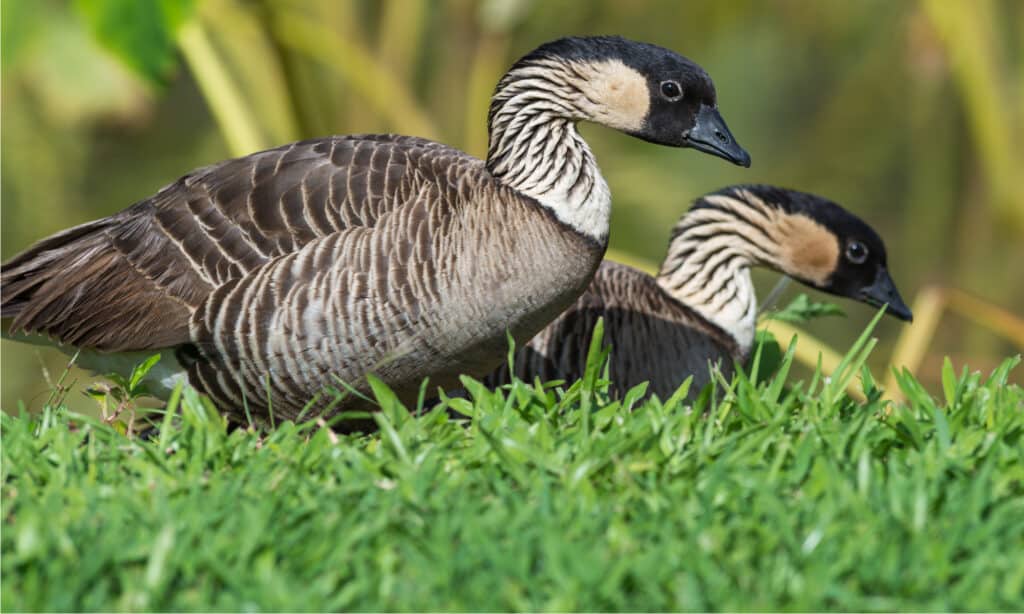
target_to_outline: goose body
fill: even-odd
[[[757,304],[748,268],[759,265],[774,269],[813,287],[874,305],[887,304],[889,313],[906,320],[912,317],[889,276],[883,242],[869,226],[831,201],[809,194],[760,185],[732,187],[698,199],[689,213],[678,221],[658,277],[613,261],[603,261],[586,291],[564,312],[514,355],[513,370],[519,378],[574,381],[583,375],[590,341],[599,318],[604,320],[604,343],[611,346],[609,374],[615,394],[621,395],[638,384],[649,382],[648,392],[667,399],[689,375],[694,377],[689,393],[693,396],[710,381],[713,365],[730,378],[735,363],[747,360],[753,344]],[[509,381],[509,367],[504,364],[484,380],[493,387]]]
[[[695,147],[746,165],[749,161],[716,112],[712,82],[698,66],[667,50],[615,37],[550,42],[516,63],[497,86],[489,118],[491,144],[486,162],[425,139],[390,135],[339,136],[304,141],[198,169],[124,211],[46,238],[2,266],[2,309],[12,334],[42,334],[96,357],[154,351],[175,358],[163,382],[173,383],[178,364],[184,377],[234,416],[293,418],[326,387],[369,390],[364,377],[371,372],[393,387],[403,400],[413,398],[425,376],[444,387],[463,373],[482,375],[497,365],[505,351],[506,331],[525,341],[568,306],[588,285],[606,247],[611,196],[589,149],[575,128],[578,120],[596,121],[666,145]],[[691,99],[666,106],[656,99],[665,76],[690,84]],[[356,395],[330,403],[333,411],[360,406]],[[324,396],[315,408],[322,410],[333,400]],[[712,145],[704,134],[710,130],[719,137]]]
[[[667,399],[689,374],[695,376],[691,390],[698,391],[710,378],[710,365],[719,365],[727,375],[731,373],[732,361],[743,354],[731,336],[667,293],[651,275],[624,264],[606,260],[602,262],[587,290],[564,312],[520,349],[514,355],[514,373],[526,382],[538,377],[541,381],[562,380],[571,383],[583,376],[591,337],[598,321],[604,319],[604,343],[611,346],[609,373],[615,395],[620,397],[637,384],[649,382],[648,392]],[[508,365],[502,365],[483,381],[493,387],[509,382]]]

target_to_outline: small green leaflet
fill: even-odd
[[[814,319],[833,315],[844,316],[844,312],[835,304],[829,303],[812,301],[806,294],[800,293],[786,307],[769,315],[770,319],[796,323],[801,323]]]

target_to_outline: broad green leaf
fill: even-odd
[[[175,37],[176,29],[193,13],[194,0],[76,0],[75,6],[98,42],[110,51],[135,72],[153,85],[162,86],[166,84],[177,63]]]

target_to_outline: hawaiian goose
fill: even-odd
[[[157,351],[164,353],[158,383],[166,388],[184,377],[235,419],[247,414],[258,420],[294,417],[327,386],[368,392],[365,374],[373,372],[406,400],[413,399],[424,377],[441,386],[455,382],[458,374],[486,375],[506,354],[506,330],[524,342],[570,305],[588,285],[606,248],[610,208],[609,189],[575,124],[586,119],[655,143],[694,148],[749,167],[749,155],[736,143],[718,112],[713,81],[697,64],[669,50],[616,37],[565,38],[542,46],[515,63],[498,84],[489,111],[489,149],[486,161],[424,139],[390,135],[337,136],[303,141],[195,170],[125,211],[45,238],[2,267],[2,317],[11,319],[8,335],[40,334],[85,350],[80,365],[107,370],[126,352],[130,361]],[[365,406],[353,394],[331,406],[322,394],[309,415]]]
[[[612,346],[608,374],[618,396],[641,382],[650,381],[649,392],[667,399],[689,375],[695,376],[690,389],[692,396],[710,381],[709,363],[718,363],[725,375],[731,376],[734,363],[747,360],[754,340],[757,305],[749,270],[755,264],[775,269],[814,288],[876,306],[887,305],[887,313],[908,321],[912,318],[887,270],[884,243],[870,226],[836,204],[814,195],[762,185],[734,186],[700,198],[674,228],[667,253],[657,278],[611,260],[603,262],[586,292],[566,311],[514,355],[515,375],[530,382],[533,378],[574,381],[582,376],[590,339],[598,318],[604,317],[604,341]],[[492,387],[508,381],[507,364],[484,380]]]

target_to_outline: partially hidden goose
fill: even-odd
[[[425,139],[391,135],[336,136],[303,141],[197,169],[120,213],[52,235],[11,259],[2,268],[2,316],[9,319],[8,336],[45,335],[66,347],[84,349],[80,364],[99,370],[119,369],[121,356],[132,362],[159,350],[164,358],[154,376],[165,388],[184,377],[235,419],[292,418],[319,395],[308,416],[367,406],[353,394],[331,407],[324,386],[368,392],[365,374],[374,373],[406,400],[414,399],[424,377],[441,386],[455,383],[460,373],[482,376],[498,365],[506,352],[506,330],[524,343],[572,303],[588,285],[606,249],[611,197],[590,149],[577,131],[577,121],[592,121],[657,144],[694,148],[749,167],[749,155],[736,143],[718,111],[713,81],[697,64],[669,50],[617,37],[564,38],[541,46],[515,63],[498,84],[489,110],[489,148],[486,161]]]
[[[754,341],[757,304],[749,270],[753,265],[772,268],[816,289],[876,306],[887,305],[888,314],[909,322],[913,316],[901,298],[888,271],[884,243],[871,226],[833,202],[811,194],[762,185],[733,186],[699,198],[673,229],[667,253],[657,277],[609,260],[602,262],[591,284],[575,303],[516,353],[513,364],[516,375],[525,381],[562,379],[571,382],[582,377],[592,334],[599,318],[604,318],[604,343],[611,345],[609,372],[614,394],[621,395],[637,384],[649,381],[648,392],[667,398],[692,374],[691,397],[710,381],[709,365],[717,363],[728,378],[733,372],[734,360],[742,364],[749,356]],[[509,381],[509,370],[506,364],[484,379],[493,387]]]

